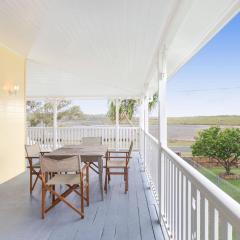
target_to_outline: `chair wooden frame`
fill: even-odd
[[[78,176],[79,178],[79,184],[73,184],[71,185],[67,183],[66,184],[62,183],[60,184],[64,184],[67,188],[62,194],[58,193],[55,189],[56,184],[48,184],[47,178],[47,174],[50,174],[50,172],[46,173],[42,171],[41,173],[42,183],[42,194],[41,215],[42,219],[44,219],[46,213],[57,205],[58,203],[63,202],[73,210],[80,215],[81,218],[84,218],[84,200],[87,204],[88,207],[89,205],[89,164],[85,164],[85,165],[81,170],[81,171],[74,173],[58,174],[62,177],[66,176],[67,175]],[[80,196],[80,208],[78,208],[68,201],[66,198],[69,195],[74,192],[79,196]],[[52,196],[52,200],[50,206],[46,207],[46,195],[48,191]],[[53,181],[57,174],[58,175],[56,172],[51,172],[52,179]],[[79,188],[80,190],[77,189]]]
[[[105,176],[105,180],[104,189],[107,194],[107,187],[111,179],[111,175],[122,175],[124,176],[125,186],[125,193],[129,192],[128,191],[128,187],[129,175],[128,177],[129,162],[131,158],[131,154],[133,146],[133,142],[131,142],[130,147],[128,151],[108,151],[106,154],[106,165],[105,167],[106,171]],[[117,163],[112,165],[111,165],[109,161],[111,161],[111,159],[115,159],[116,161],[113,162]],[[111,169],[118,170],[124,170],[122,171],[111,171]],[[113,156],[111,155],[114,154],[119,156]],[[121,156],[118,155],[123,155]],[[119,161],[116,160],[121,160]],[[120,163],[119,165],[117,164]]]
[[[33,145],[25,145],[26,159],[28,160],[28,164],[27,168],[29,168],[30,177],[29,180],[29,187],[30,193],[31,195],[35,187],[38,180],[42,180],[40,166],[40,164],[36,165],[34,165],[33,160],[35,159],[39,160],[40,156],[44,155],[45,153],[49,153],[49,151],[41,151],[40,146],[37,144],[35,144],[38,149],[38,152],[36,152],[37,155],[32,156],[34,155],[29,154],[28,148],[31,147],[33,147]],[[34,181],[33,182],[33,177],[36,176]]]

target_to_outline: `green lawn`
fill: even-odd
[[[225,171],[224,168],[218,167],[214,168],[205,168],[197,169],[210,180],[233,198],[240,203],[240,179],[236,180],[225,180],[219,177],[218,178],[219,174]],[[172,139],[168,141],[168,145],[171,147],[186,147],[190,146],[194,143],[193,141],[175,140]],[[184,157],[190,157],[192,156],[191,152],[181,152],[183,158]],[[240,168],[233,168],[231,173],[239,174],[240,176]]]
[[[224,115],[226,116],[205,116],[187,117],[172,117],[168,118],[168,123],[171,124],[181,124],[186,125],[184,124],[197,125],[234,125],[239,126],[240,124],[240,116],[228,115]]]
[[[225,180],[217,176],[221,173],[224,172],[224,169],[219,167],[216,168],[204,168],[200,169],[200,172],[204,175],[211,181],[227,193],[233,198],[240,203],[240,179],[234,180]],[[240,174],[240,169],[238,168],[233,168],[231,173]]]
[[[240,126],[240,116],[238,115],[220,115],[218,116],[204,116],[184,117],[168,117],[168,124],[179,125],[223,125],[236,126]],[[150,117],[149,121],[150,125],[154,125],[158,123],[158,119],[155,117]]]

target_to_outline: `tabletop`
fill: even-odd
[[[50,153],[45,154],[46,156],[57,155],[72,155],[91,156],[105,156],[106,153],[108,149],[108,147],[104,145],[100,144],[81,144],[79,145],[66,145],[63,147],[59,148],[55,150]]]

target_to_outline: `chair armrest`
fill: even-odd
[[[113,151],[108,151],[108,153],[128,153],[130,151],[118,151],[114,150],[116,151],[111,150]]]
[[[103,158],[110,159],[114,159],[112,158],[117,159],[126,159],[131,158],[133,157],[119,156],[111,156],[109,157],[105,157]]]
[[[29,156],[25,156],[26,159],[30,160],[35,159],[39,159],[39,157],[37,156],[31,156],[33,157]]]
[[[40,151],[40,154],[43,155],[47,153],[51,153],[51,151]]]

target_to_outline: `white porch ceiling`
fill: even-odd
[[[28,98],[52,97],[140,97],[145,91],[148,86],[152,92],[155,88],[157,51],[166,45],[167,49],[167,67],[169,75],[171,76],[219,31],[239,10],[239,0],[126,0],[94,0],[90,1],[78,0],[1,0],[0,5],[0,43],[27,57],[27,84],[26,93]]]

